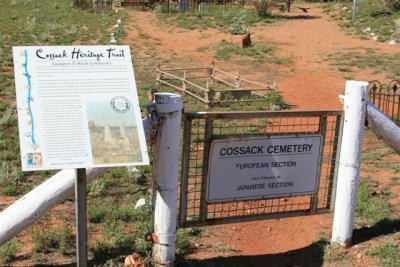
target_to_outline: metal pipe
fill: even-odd
[[[371,102],[367,102],[367,116],[368,126],[374,133],[380,137],[396,151],[400,154],[400,127],[398,126],[384,114],[375,106]]]
[[[49,210],[74,193],[75,180],[76,174],[74,169],[70,169],[66,170],[62,170],[47,180],[19,199],[0,213],[0,246],[15,236],[20,232],[32,224],[38,219],[42,217]],[[89,182],[102,175],[112,168],[88,168],[86,171],[86,182]],[[143,119],[143,126],[147,141],[151,140],[151,124],[148,118]]]
[[[351,245],[357,192],[359,183],[360,171],[361,152],[366,112],[366,108],[368,100],[368,83],[357,81],[347,81],[344,102],[344,124],[342,142],[340,150],[340,157],[337,184],[337,192],[335,206],[332,236],[331,242],[339,244],[344,247],[348,247]]]
[[[158,127],[154,150],[154,158],[153,181],[154,195],[153,199],[154,203],[153,217],[154,215],[153,252],[153,258],[154,266],[172,266],[175,258],[175,248],[177,215],[178,187],[178,174],[180,143],[180,128],[183,104],[181,96],[176,94],[162,93],[156,93],[155,98],[154,107],[156,115],[163,119]]]

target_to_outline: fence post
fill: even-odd
[[[158,62],[156,69],[156,84],[158,87],[161,83],[160,81],[163,77],[161,70],[161,67],[159,63]]]
[[[186,71],[183,72],[182,87],[183,91],[185,92],[187,88],[186,79]]]
[[[236,75],[234,82],[235,85],[238,89],[241,85],[241,81],[238,69]]]
[[[351,246],[357,192],[359,183],[359,179],[360,169],[359,171],[364,125],[365,125],[366,107],[368,100],[368,83],[359,81],[347,81],[344,102],[344,121],[342,142],[340,150],[340,155],[337,186],[337,191],[332,234],[332,243],[338,243],[345,248]]]
[[[154,151],[154,158],[153,181],[154,195],[153,199],[154,203],[153,217],[154,221],[153,246],[153,262],[154,266],[173,266],[175,255],[175,245],[176,235],[177,213],[178,189],[178,172],[180,144],[180,128],[183,104],[181,96],[176,94],[166,93],[156,93],[155,96],[154,108],[157,115],[160,119],[160,123],[157,130]]]
[[[215,70],[215,64],[213,60],[211,63],[211,67],[209,68],[210,82],[212,83],[214,82]]]

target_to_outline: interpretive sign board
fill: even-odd
[[[30,46],[28,47],[13,47],[14,64],[22,167],[23,171],[53,169],[99,167],[137,165],[145,165],[149,163],[137,92],[129,46]]]
[[[319,170],[321,158],[322,135],[286,135],[285,136],[233,138],[212,141],[210,154],[206,198],[208,202],[223,202],[237,200],[272,198],[286,196],[310,194],[317,192],[319,181]]]

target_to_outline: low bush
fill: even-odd
[[[258,16],[263,17],[267,17],[271,15],[272,8],[276,5],[276,0],[253,0],[251,1],[256,10]]]
[[[22,243],[17,239],[12,239],[0,247],[0,262],[1,264],[10,262],[22,248]]]
[[[265,99],[269,105],[269,109],[272,110],[281,110],[287,108],[287,104],[284,102],[283,97],[279,94],[277,90],[273,89],[264,96]]]
[[[390,10],[395,11],[400,11],[400,0],[385,0],[386,5]]]

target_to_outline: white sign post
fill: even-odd
[[[208,202],[221,202],[239,200],[256,199],[309,194],[315,193],[318,188],[319,179],[318,175],[321,158],[322,135],[299,135],[297,136],[284,136],[237,138],[212,141],[210,156],[206,198]]]
[[[76,169],[76,191],[77,266],[87,266],[86,183],[86,167],[105,167],[149,164],[144,132],[141,117],[129,46],[32,46],[30,47],[14,47],[13,51],[19,127],[22,170],[27,171],[57,169]]]

